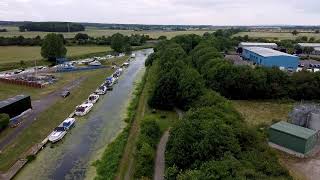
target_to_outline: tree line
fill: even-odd
[[[64,38],[63,34],[59,34],[63,39],[64,43],[67,45],[111,45],[112,36],[92,37],[91,38],[88,34],[82,33],[78,33],[72,38]],[[0,35],[0,46],[9,46],[13,45],[24,46],[41,46],[43,39],[39,36],[37,36],[33,38],[26,38],[23,36],[5,37],[1,37]],[[130,36],[123,36],[124,40],[130,44],[132,46],[140,46],[144,44],[147,40],[150,40],[150,37],[147,35],[133,34]]]
[[[212,62],[212,57],[218,58],[222,58],[221,51],[227,50],[232,42],[229,34],[218,34],[212,33],[201,37],[194,35],[189,35],[179,36],[169,41],[163,40],[155,49],[155,53],[148,57],[145,65],[155,71],[155,77],[152,83],[148,103],[152,108],[169,109],[176,107],[182,108],[187,112],[183,119],[178,121],[172,128],[166,150],[166,179],[284,179],[292,179],[287,170],[281,167],[275,154],[268,146],[265,142],[266,137],[264,131],[259,131],[255,128],[248,127],[244,121],[243,117],[234,109],[230,102],[213,90],[207,82],[206,76],[211,75],[212,67],[219,66],[214,59]],[[146,173],[142,176],[152,178]]]
[[[82,25],[82,24],[66,22],[32,22],[24,24],[18,27],[21,32],[30,31],[36,31],[53,32],[74,32],[83,31],[85,30],[85,26]]]

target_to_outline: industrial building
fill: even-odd
[[[0,113],[4,113],[9,115],[10,118],[14,118],[14,117],[18,116],[27,110],[32,108],[30,96],[22,95],[18,95],[16,96],[3,101],[0,101]]]
[[[298,44],[301,48],[310,47],[314,48],[314,52],[313,50],[312,54],[319,55],[320,55],[320,43],[298,43]]]
[[[317,131],[306,128],[285,122],[279,122],[277,123],[272,125],[269,129],[269,142],[270,142],[279,146],[301,154],[306,155],[314,148],[317,142]]]
[[[278,67],[282,69],[289,69],[296,70],[298,66],[299,62],[299,57],[285,53],[271,49],[267,48],[259,47],[244,47],[242,53],[242,57],[246,60],[252,61],[255,64],[268,67]]]
[[[238,46],[239,48],[254,47],[261,47],[273,49],[277,49],[278,47],[279,46],[275,43],[268,43],[252,42],[241,42],[241,44],[240,42]]]

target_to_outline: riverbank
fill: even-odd
[[[138,75],[144,68],[145,52],[140,50],[136,59],[131,62],[129,67],[119,79],[119,83],[115,85],[114,89],[101,98],[89,115],[84,118],[80,118],[77,122],[76,127],[60,142],[52,147],[48,147],[41,151],[37,157],[36,160],[30,163],[18,174],[17,179],[34,179],[34,177],[42,177],[48,179],[86,179],[84,178],[93,179],[91,165],[92,161],[97,159],[97,158],[106,145],[110,143],[124,126],[123,118],[124,108],[125,110],[133,90],[133,83],[139,78]]]

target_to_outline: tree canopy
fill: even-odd
[[[63,40],[61,36],[57,34],[53,33],[52,33],[45,35],[41,48],[41,56],[44,58],[46,58],[51,61],[55,61],[57,57],[58,58],[65,57],[67,52],[67,49],[65,48]]]

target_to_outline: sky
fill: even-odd
[[[23,21],[60,21],[83,22],[110,23],[137,24],[179,24],[202,25],[320,25],[320,0],[0,0],[0,20]]]

